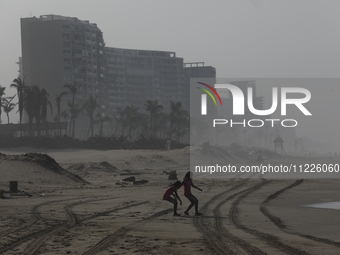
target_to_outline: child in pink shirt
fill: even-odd
[[[177,198],[180,202],[180,205],[182,205],[182,202],[180,198],[177,193],[177,191],[182,185],[183,184],[179,181],[176,181],[175,183],[169,186],[168,187],[164,193],[163,196],[163,200],[166,200],[174,204],[174,216],[179,216],[181,215],[177,213]],[[172,196],[174,197],[171,197]]]

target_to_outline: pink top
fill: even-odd
[[[176,191],[176,187],[174,186],[169,186],[166,190],[163,195],[163,200],[167,200],[172,197],[170,196]]]
[[[192,183],[191,179],[186,179],[183,181],[184,189],[184,196],[187,196],[191,195],[191,189]]]

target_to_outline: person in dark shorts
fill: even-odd
[[[179,216],[181,215],[177,213],[177,198],[180,202],[180,205],[182,205],[182,202],[180,198],[177,193],[177,191],[182,185],[183,184],[179,181],[176,181],[175,183],[167,187],[167,188],[163,195],[163,200],[165,200],[169,201],[169,202],[174,204],[174,216]]]
[[[191,187],[195,188],[201,191],[203,190],[199,188],[194,185],[191,178],[191,171],[187,172],[183,180],[182,185],[184,185],[184,196],[188,198],[188,199],[191,203],[187,209],[184,213],[187,215],[189,215],[189,211],[194,205],[195,207],[195,215],[199,216],[202,214],[198,212],[198,200],[191,192]]]

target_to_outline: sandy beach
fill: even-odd
[[[183,196],[183,187],[178,192],[184,204],[177,209],[181,216],[173,217],[172,203],[162,200],[163,191],[174,181],[168,180],[169,172],[175,170],[180,181],[189,168],[189,147],[168,151],[146,150],[116,150],[108,151],[86,150],[38,150],[29,148],[9,149],[0,149],[0,189],[9,191],[9,181],[18,181],[18,193],[4,193],[5,199],[0,199],[0,254],[129,254],[300,254],[340,254],[339,210],[334,209],[306,207],[310,204],[340,201],[339,179],[194,179],[194,184],[202,188],[203,192],[193,189],[193,193],[199,200],[199,209],[203,216],[194,216],[194,210],[190,210],[190,215],[182,214],[190,202]],[[123,178],[135,176],[135,182],[123,181]]]

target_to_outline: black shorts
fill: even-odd
[[[168,201],[174,204],[175,206],[177,204],[177,200],[176,197],[172,198],[171,196],[167,201]]]

